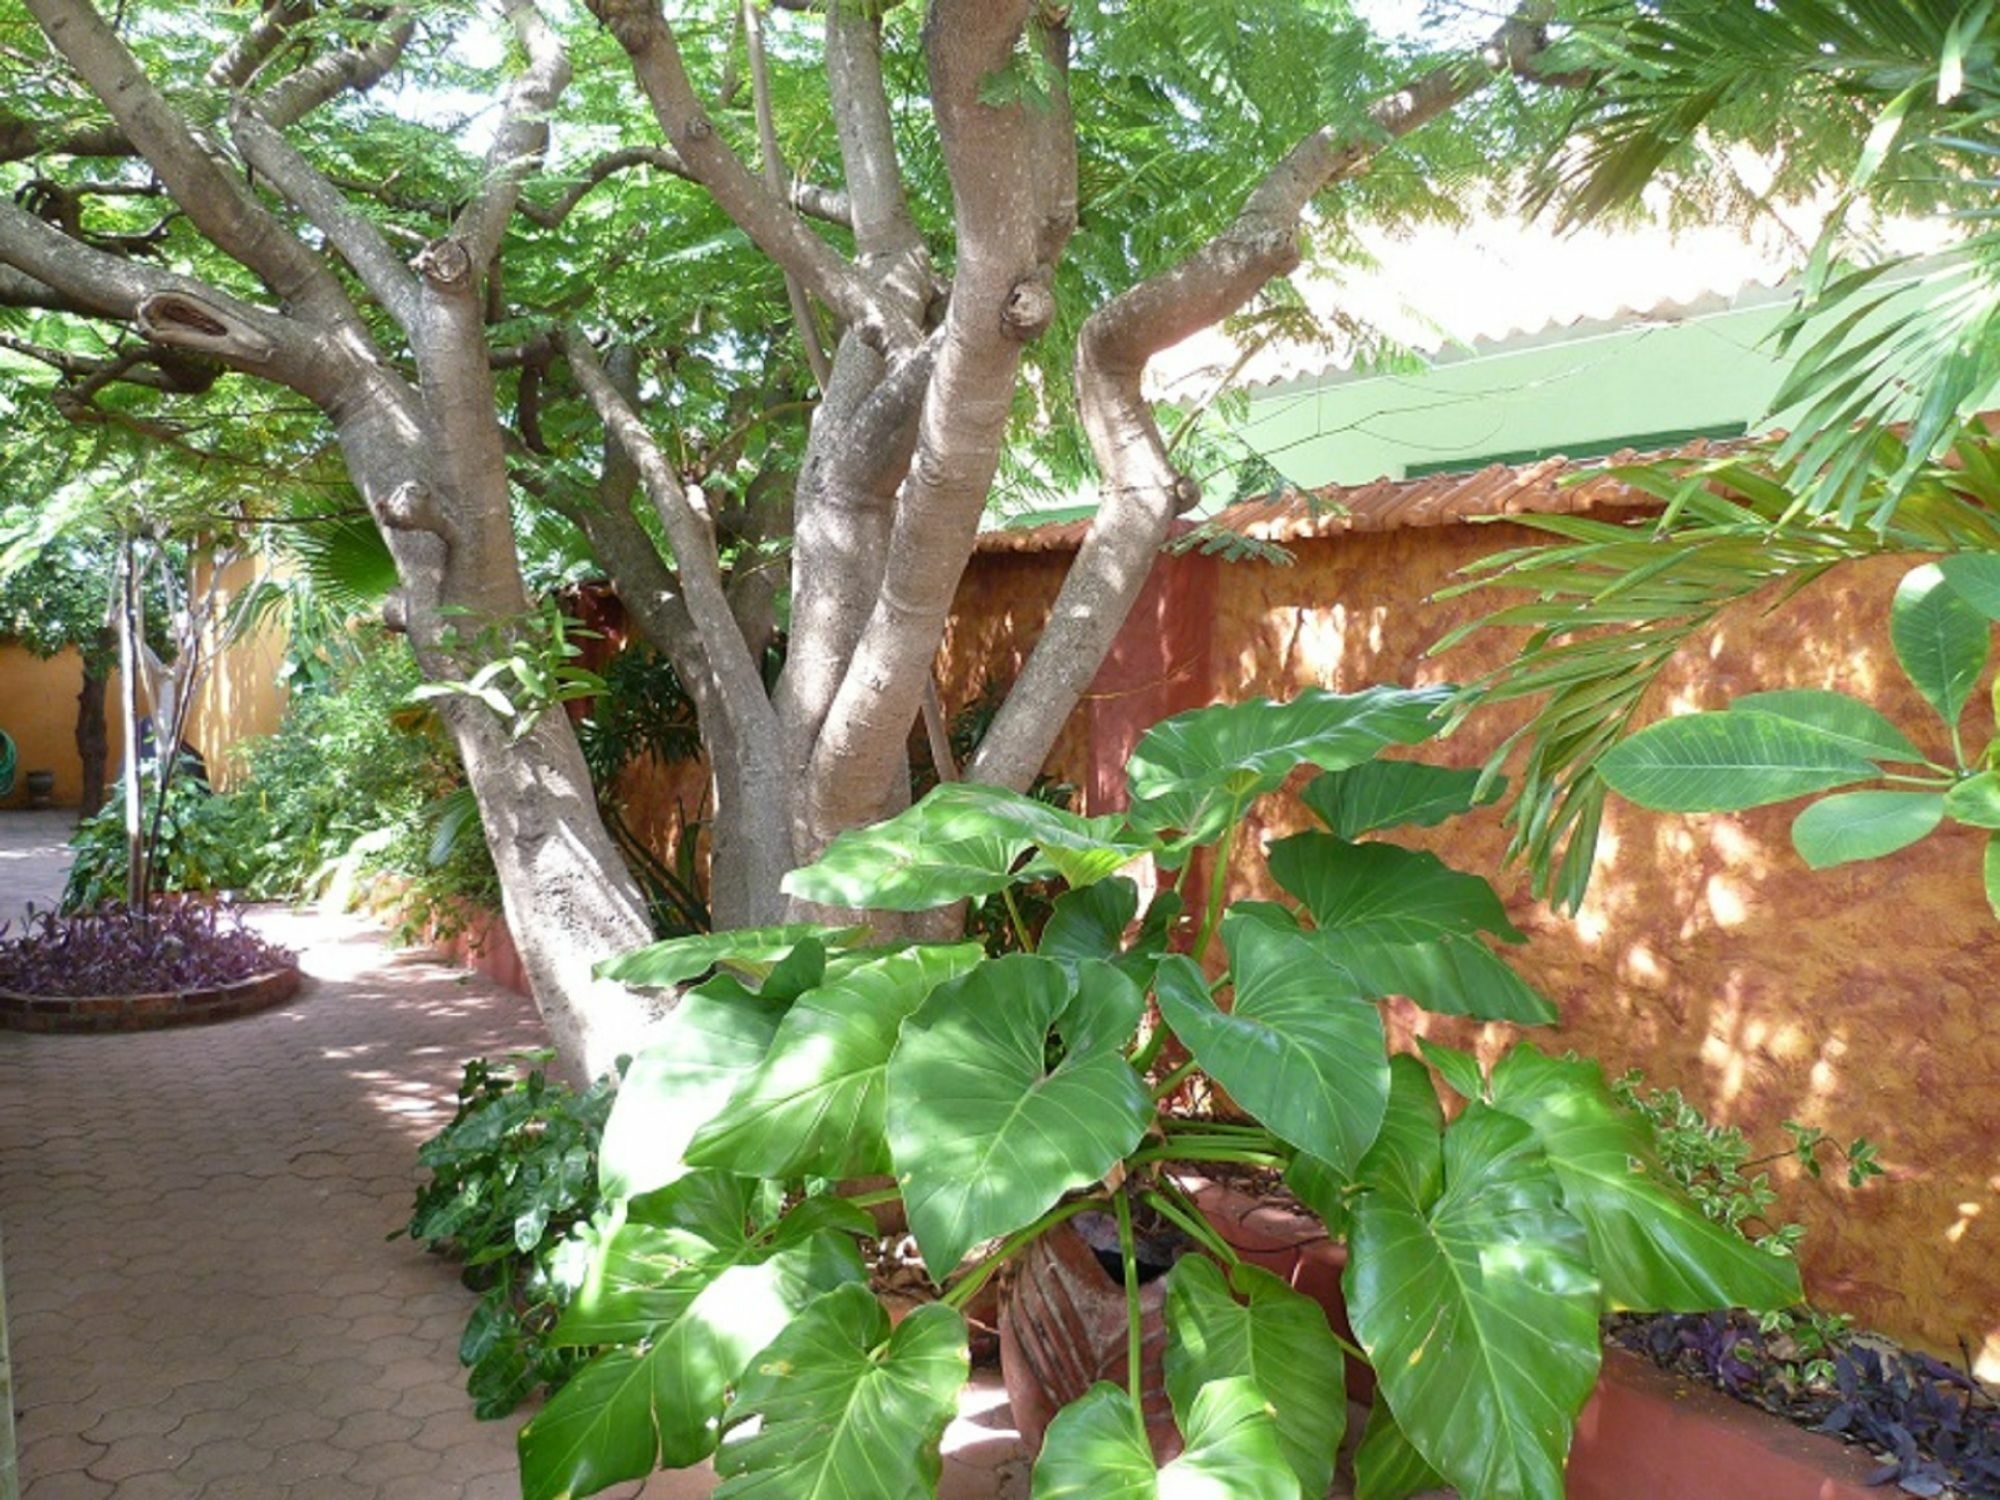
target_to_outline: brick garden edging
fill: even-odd
[[[278,1005],[296,994],[301,981],[300,971],[294,967],[267,972],[226,986],[196,991],[125,996],[60,997],[33,996],[0,989],[0,1028],[45,1034],[124,1033],[214,1022],[242,1017]]]

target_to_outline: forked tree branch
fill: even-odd
[[[1031,781],[1108,652],[1141,589],[1174,519],[1200,501],[1199,486],[1176,470],[1142,387],[1147,362],[1156,354],[1235,313],[1272,279],[1289,273],[1299,262],[1300,217],[1316,194],[1359,171],[1386,146],[1449,110],[1505,72],[1529,74],[1544,45],[1542,0],[1533,0],[1508,20],[1474,58],[1434,68],[1370,109],[1371,133],[1352,137],[1326,126],[1304,139],[1257,184],[1232,223],[1181,262],[1139,283],[1092,314],[1080,334],[1075,378],[1080,414],[1101,478],[1099,508],[1063,584],[1046,627],[966,772],[970,779],[1022,789]]]
[[[809,230],[785,198],[745,166],[702,109],[684,65],[675,36],[655,0],[585,0],[591,10],[612,32],[632,61],[635,76],[672,148],[728,215],[763,251],[847,324],[872,328],[876,336],[891,342],[913,343],[917,331],[885,316],[853,270],[831,245]]]
[[[357,313],[327,266],[264,208],[245,183],[229,172],[206,150],[180,114],[167,102],[90,0],[24,0],[52,44],[101,102],[198,229],[220,250],[256,274],[282,302],[325,326],[361,327]]]
[[[665,530],[676,561],[682,597],[704,643],[705,655],[739,746],[757,746],[775,755],[778,729],[759,671],[735,622],[724,585],[714,535],[696,511],[660,447],[583,337],[571,334],[563,341],[572,371],[603,423],[609,441],[629,456]]]
[[[786,173],[776,129],[768,66],[763,39],[762,19],[755,0],[741,0],[740,10],[752,85],[753,107],[765,179],[775,194],[786,194]],[[829,361],[812,308],[798,277],[787,269],[783,279],[794,323],[816,386],[824,392],[830,372]]]

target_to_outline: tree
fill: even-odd
[[[1221,319],[1288,316],[1281,283],[1310,241],[1337,243],[1342,214],[1434,212],[1492,161],[1517,159],[1536,127],[1512,82],[1546,67],[1545,9],[1534,0],[1482,42],[1423,58],[1375,37],[1336,0],[932,1],[927,8],[780,0],[781,28],[754,5],[590,0],[588,18],[537,0],[502,0],[503,33],[448,5],[369,7],[282,0],[190,25],[179,7],[127,4],[112,21],[85,0],[26,0],[36,29],[10,24],[10,68],[56,64],[54,88],[13,94],[0,152],[33,175],[0,211],[0,303],[35,309],[65,387],[138,378],[164,401],[252,378],[304,399],[322,418],[396,565],[391,613],[434,683],[464,682],[535,634],[512,524],[523,492],[574,522],[641,628],[690,685],[716,781],[715,904],[721,920],[748,925],[792,915],[779,881],[845,829],[891,813],[908,799],[907,752],[954,592],[999,475],[1060,485],[1094,465],[1101,503],[1051,619],[966,776],[1015,789],[1030,781],[1107,650],[1174,518],[1199,500],[1199,483],[1176,468],[1142,380],[1153,355]],[[593,1073],[633,1047],[655,1009],[591,970],[647,936],[641,901],[600,821],[566,717],[458,693],[442,702],[478,803],[526,966],[559,1047]],[[777,625],[776,559],[789,558],[786,668],[767,691],[761,649]],[[471,158],[447,118],[462,103],[481,117],[485,150]],[[606,433],[594,462],[580,436],[579,393]],[[1403,141],[1484,93],[1496,107]],[[632,263],[651,268],[642,296],[620,299]],[[505,57],[497,69],[466,61],[481,43]],[[1366,170],[1401,142],[1403,171]]]

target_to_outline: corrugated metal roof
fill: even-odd
[[[1559,456],[1523,466],[1491,465],[1476,471],[1435,474],[1413,479],[1378,481],[1237,504],[1199,522],[1176,522],[1176,536],[1201,525],[1264,542],[1284,543],[1341,534],[1451,525],[1483,517],[1519,514],[1573,514],[1597,509],[1642,508],[1658,501],[1604,473],[1567,484],[1570,477],[1642,457],[1628,450],[1584,465]],[[1036,527],[995,530],[981,534],[977,549],[983,553],[1031,553],[1073,551],[1080,547],[1091,522],[1080,520]],[[1738,445],[1700,440],[1674,451],[1675,456],[1701,457]]]

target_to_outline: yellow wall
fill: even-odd
[[[75,807],[81,794],[81,768],[74,741],[77,699],[82,677],[81,657],[71,648],[44,662],[16,642],[0,640],[0,726],[19,746],[20,783],[31,768],[56,771],[56,804]],[[227,787],[242,771],[230,749],[249,738],[277,730],[287,698],[277,675],[284,659],[285,640],[281,629],[255,630],[217,655],[198,695],[188,736],[205,759],[214,784]],[[122,747],[118,673],[113,674],[106,706],[110,749],[106,785],[117,785]],[[224,575],[224,589],[231,597],[256,580],[255,564],[247,559],[234,564]],[[1,806],[25,806],[25,784],[19,784]],[[151,711],[142,696],[138,709],[142,716]]]
[[[232,786],[242,775],[242,766],[230,750],[247,739],[275,732],[282,719],[287,696],[278,674],[284,663],[286,640],[282,627],[270,626],[247,633],[216,655],[198,692],[188,736],[205,761],[213,783],[220,788]],[[232,600],[258,580],[257,560],[243,557],[227,567],[221,580],[225,596]],[[196,570],[196,591],[207,586],[204,571]],[[228,605],[220,606],[226,617]]]
[[[0,727],[17,743],[19,762],[15,787],[0,807],[26,806],[25,777],[30,770],[52,769],[56,776],[55,802],[64,808],[77,806],[81,793],[81,767],[74,736],[82,672],[81,656],[71,648],[48,660],[36,658],[17,642],[0,641]],[[114,672],[107,698],[109,754],[106,770],[107,785],[115,784],[122,744],[117,705],[120,679]]]

